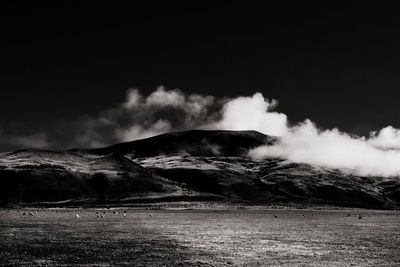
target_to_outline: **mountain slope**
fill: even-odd
[[[288,205],[328,205],[348,207],[383,208],[387,209],[400,207],[400,178],[360,177],[341,171],[301,164],[296,164],[277,158],[254,160],[246,157],[248,150],[260,145],[271,144],[278,139],[252,131],[198,131],[193,131],[167,134],[97,149],[78,149],[66,151],[23,150],[0,154],[0,191],[2,203],[34,202],[72,200],[84,204],[103,204],[107,203],[124,204],[164,202],[217,201],[221,203],[232,202],[263,205],[279,204]]]
[[[0,191],[2,203],[13,202],[56,201],[74,198],[103,198],[107,196],[111,198],[119,198],[129,196],[133,193],[162,192],[172,192],[181,187],[157,177],[146,169],[123,156],[113,155],[95,157],[91,155],[76,154],[69,152],[46,151],[40,150],[23,150],[9,153],[3,153],[0,157]]]

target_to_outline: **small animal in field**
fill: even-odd
[[[34,213],[33,212],[29,212],[29,216],[34,216]]]
[[[278,216],[276,215],[274,215],[274,218],[278,218]]]
[[[81,218],[80,217],[79,214],[76,214],[75,217],[77,219]]]
[[[359,220],[364,218],[362,216],[360,213],[358,217]]]
[[[149,217],[153,217],[152,213],[151,215],[150,213]]]

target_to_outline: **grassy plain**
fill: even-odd
[[[0,209],[0,264],[5,266],[16,265],[69,266],[113,266],[118,265],[145,266],[303,266],[400,266],[400,211],[350,210],[273,209],[263,210],[135,210],[126,208],[122,209]],[[358,219],[360,213],[363,218]]]

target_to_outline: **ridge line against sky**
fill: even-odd
[[[209,95],[187,94],[178,89],[169,90],[161,86],[147,96],[142,95],[138,89],[131,89],[127,90],[125,101],[114,107],[101,112],[96,116],[84,115],[75,120],[52,126],[54,135],[49,135],[44,132],[38,132],[25,136],[8,135],[2,138],[2,142],[22,147],[51,148],[61,144],[67,144],[73,147],[99,147],[148,137],[173,131],[181,131],[195,129],[234,130],[254,130],[268,135],[280,137],[278,142],[273,145],[259,147],[250,151],[248,156],[259,159],[266,157],[281,157],[293,162],[315,165],[331,168],[343,169],[363,175],[372,175],[387,176],[400,175],[400,130],[390,126],[372,132],[367,136],[362,137],[342,132],[336,128],[330,129],[321,129],[309,119],[292,125],[285,114],[275,111],[278,104],[277,100],[266,99],[261,93],[256,93],[251,96],[242,96],[234,98],[218,98]]]

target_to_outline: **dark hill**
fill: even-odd
[[[130,154],[135,157],[145,157],[161,155],[177,154],[186,153],[193,156],[246,156],[249,149],[265,144],[271,144],[277,139],[254,131],[217,131],[191,130],[193,131],[169,133],[149,138],[118,144],[104,148],[83,150],[77,149],[71,151],[78,152],[89,153],[97,155],[106,155],[112,153],[122,155]]]

